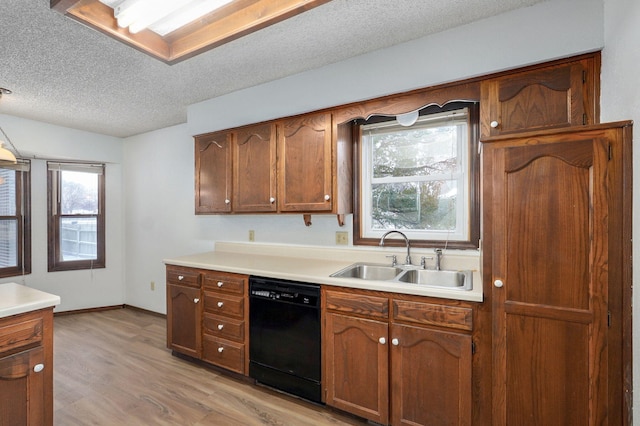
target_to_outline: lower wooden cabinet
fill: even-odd
[[[221,272],[174,266],[168,265],[167,270],[167,347],[175,351],[243,375],[248,374],[248,321],[246,317],[248,313],[248,276]]]
[[[53,315],[52,308],[0,319],[0,425],[53,425]]]
[[[471,307],[453,306],[422,302],[421,298],[399,299],[390,294],[373,292],[323,290],[324,308],[324,357],[326,404],[382,424],[403,425],[470,425],[472,416],[472,354],[471,321],[473,312]]]

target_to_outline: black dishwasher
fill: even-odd
[[[249,375],[260,383],[315,402],[321,402],[321,349],[320,320],[320,287],[317,285],[284,280],[251,276],[249,280],[250,288],[250,356]]]

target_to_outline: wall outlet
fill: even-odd
[[[150,289],[151,291],[155,291],[155,281],[151,281],[150,284]]]
[[[337,231],[336,234],[336,244],[339,245],[348,245],[348,232],[342,231]]]
[[[248,235],[249,242],[250,241],[255,241],[255,231],[253,230],[249,230]]]

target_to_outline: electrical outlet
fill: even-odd
[[[151,291],[155,291],[155,281],[151,281],[150,284],[150,289]]]
[[[348,243],[348,232],[341,231],[337,231],[336,234],[336,244],[339,245],[347,245]]]
[[[249,230],[248,235],[249,242],[250,241],[255,241],[255,231],[253,230]]]

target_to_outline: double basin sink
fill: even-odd
[[[359,262],[351,265],[330,275],[332,277],[353,278],[357,279],[406,283],[435,287],[468,291],[472,289],[472,271],[435,270],[427,269],[421,269],[414,265],[393,266],[371,263]]]

